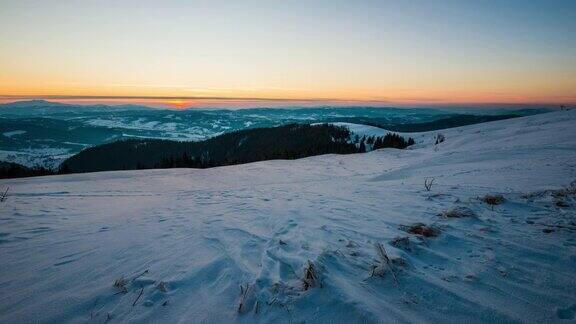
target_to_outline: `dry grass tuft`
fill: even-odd
[[[568,198],[571,196],[576,198],[576,181],[573,181],[567,186],[560,189],[552,190],[546,190],[527,193],[522,194],[521,198],[527,199],[540,198],[549,195],[553,197],[558,200],[562,198]]]
[[[245,305],[249,290],[250,290],[251,286],[248,283],[243,286],[242,284],[240,287],[241,292],[240,295],[240,301],[237,309],[238,313],[242,313],[243,312],[243,308]]]
[[[122,293],[125,294],[128,292],[128,286],[133,284],[135,280],[144,275],[149,273],[149,270],[146,270],[141,273],[135,276],[131,279],[129,279],[123,276],[115,280],[113,286],[119,290],[116,294]]]
[[[498,205],[502,204],[505,200],[503,196],[501,195],[491,195],[487,194],[489,195],[485,195],[481,200],[485,203],[492,206]]]
[[[123,276],[114,281],[114,287],[118,289],[119,291],[119,293],[123,293],[124,294],[128,292],[127,285],[129,281],[125,278]]]
[[[431,191],[432,186],[435,180],[435,178],[433,177],[426,177],[424,180],[424,185],[427,192]]]
[[[382,276],[385,272],[383,269],[384,265],[389,269],[393,277],[395,284],[398,285],[398,280],[392,264],[392,262],[387,253],[384,247],[381,243],[376,243],[375,248],[380,261],[380,266],[373,267],[372,271],[371,276],[377,275]]]
[[[444,142],[446,138],[442,133],[437,133],[436,136],[435,141],[435,145],[437,145]]]
[[[435,237],[439,235],[441,231],[437,228],[430,226],[426,225],[423,223],[416,223],[409,226],[401,226],[400,229],[405,231],[408,233],[418,235],[425,237]]]
[[[310,260],[308,260],[307,265],[305,269],[305,273],[303,281],[303,290],[305,291],[317,286],[322,287],[320,280],[314,265]]]

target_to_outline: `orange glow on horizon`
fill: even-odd
[[[169,100],[165,101],[165,104],[168,106],[178,109],[182,109],[187,107],[190,106],[190,101],[178,99],[173,99],[175,100]]]
[[[148,105],[178,109],[193,107],[214,107],[231,108],[333,105],[338,106],[355,106],[359,105],[376,106],[432,106],[509,104],[516,105],[571,105],[576,104],[576,95],[567,95],[554,89],[543,89],[526,94],[520,91],[509,92],[462,90],[449,90],[435,89],[425,90],[403,89],[367,89],[329,90],[319,89],[307,91],[274,89],[254,90],[250,91],[230,89],[215,90],[211,89],[204,91],[196,89],[188,92],[177,89],[133,89],[128,93],[118,88],[85,88],[77,89],[49,87],[33,90],[21,88],[15,89],[0,86],[0,102],[4,103],[23,100],[40,99],[66,103],[90,103],[131,104]]]

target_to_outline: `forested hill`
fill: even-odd
[[[275,159],[296,159],[316,155],[334,153],[339,154],[360,153],[364,148],[350,141],[350,133],[347,128],[326,124],[314,125],[291,124],[278,127],[243,130],[225,134],[200,142],[182,142],[166,140],[146,139],[134,139],[118,141],[94,147],[87,149],[68,159],[61,165],[61,171],[66,173],[159,168],[186,167],[199,168],[238,164]],[[398,135],[390,135],[381,139],[382,147],[405,148],[408,142]]]

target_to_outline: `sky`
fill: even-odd
[[[576,104],[576,1],[483,0],[471,1],[412,0],[408,1],[335,0],[281,1],[192,1],[166,0],[162,1],[0,0],[0,102],[34,98],[71,102],[152,103],[175,107],[204,106],[386,105],[406,106],[520,104]]]

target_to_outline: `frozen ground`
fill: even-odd
[[[293,161],[272,161],[203,170],[181,169],[98,173],[0,181],[0,188],[11,187],[6,201],[0,203],[0,323],[64,322],[327,322],[338,323],[361,322],[571,322],[576,316],[576,198],[565,189],[576,176],[576,111],[564,111],[445,130],[446,141],[433,148],[435,132],[415,134],[417,145],[407,150],[384,149],[364,154],[342,156],[328,155]],[[432,227],[439,236],[429,237],[407,233],[405,228],[418,221]],[[488,194],[502,194],[506,201],[493,207],[476,198]],[[382,243],[390,259],[390,264],[377,255],[375,244]],[[313,264],[316,281],[305,275],[308,259]],[[462,218],[440,216],[456,206]],[[435,177],[431,191],[424,190],[424,177]]]

